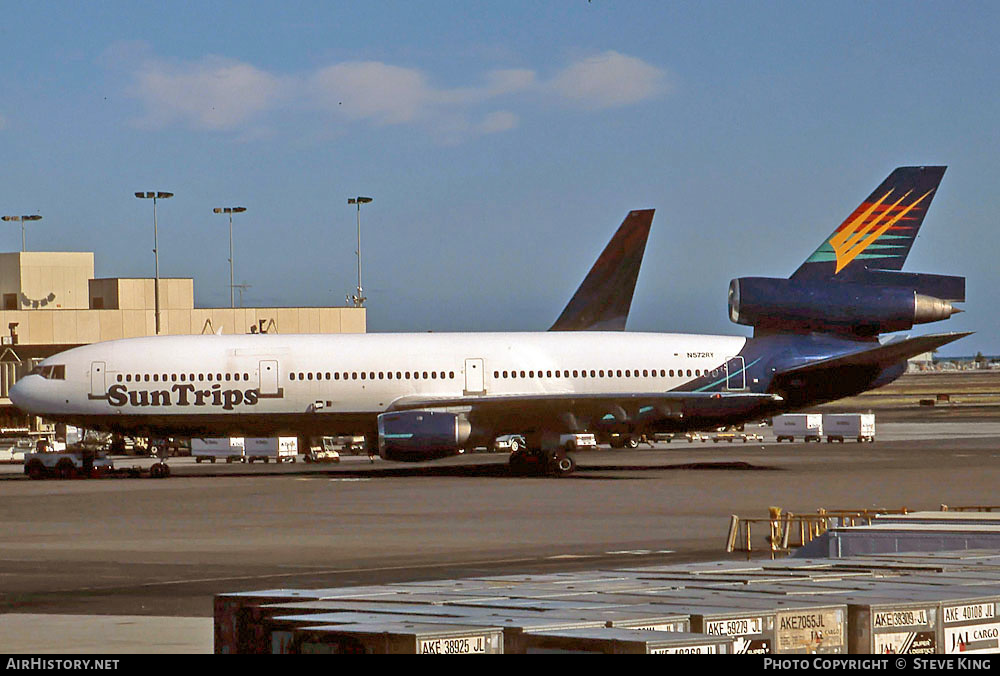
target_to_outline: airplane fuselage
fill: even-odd
[[[749,376],[739,355],[748,342],[744,337],[676,334],[577,332],[573,333],[431,333],[409,334],[184,336],[125,339],[74,348],[42,362],[40,371],[50,364],[62,365],[65,380],[41,377],[23,379],[12,396],[19,408],[67,423],[125,433],[147,431],[178,434],[311,433],[374,429],[374,418],[403,397],[462,399],[535,395],[610,394],[662,392],[695,387],[702,390],[763,391],[763,383]],[[490,430],[499,434],[519,431],[516,412],[511,412],[510,429]]]
[[[738,396],[771,393],[772,374],[787,366],[866,348],[866,344],[823,336],[775,336],[758,339],[712,335],[603,332],[423,333],[409,334],[170,336],[118,340],[77,347],[47,359],[16,385],[10,397],[21,410],[90,429],[160,436],[312,435],[350,433],[375,437],[378,416],[388,411],[427,408],[458,412],[470,419],[475,429],[470,442],[487,443],[500,434],[546,430],[558,432],[617,428],[645,431],[681,431],[744,422],[810,403],[816,403],[867,389],[881,372],[866,373],[856,384],[833,378],[837,391],[813,394],[807,402],[786,387],[775,400]],[[663,397],[689,397],[678,401],[663,402]]]

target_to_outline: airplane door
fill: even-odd
[[[728,390],[746,390],[745,361],[742,356],[728,358],[725,366],[726,370],[727,385],[726,386]]]
[[[105,397],[107,394],[107,390],[105,374],[105,362],[92,362],[91,369],[91,397]]]
[[[465,394],[483,394],[485,391],[484,366],[483,358],[465,359]]]
[[[259,361],[259,394],[262,396],[276,396],[279,394],[278,381],[278,362],[274,360]]]

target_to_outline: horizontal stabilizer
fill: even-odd
[[[597,260],[557,320],[549,330],[554,331],[608,330],[624,331],[654,213],[652,209],[631,211],[625,219]]]
[[[867,270],[854,281],[876,286],[885,286],[905,288],[920,294],[951,302],[966,302],[966,281],[965,277],[920,273],[907,273],[898,271],[882,270]]]
[[[904,361],[914,356],[928,352],[967,336],[973,332],[954,332],[956,333],[935,334],[893,341],[879,346],[811,363],[780,371],[777,375],[782,375],[794,373],[801,374],[817,371],[832,371],[845,367],[870,367],[885,368]]]

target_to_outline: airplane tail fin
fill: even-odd
[[[549,330],[554,331],[587,330],[624,330],[629,312],[654,213],[653,209],[631,211],[625,219],[597,260],[559,317]]]
[[[855,209],[796,271],[790,279],[810,279],[825,278],[849,281],[865,274],[866,269],[896,271],[901,270],[939,184],[946,170],[945,166],[912,166],[896,168],[875,191]]]

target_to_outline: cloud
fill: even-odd
[[[587,110],[621,107],[644,101],[666,90],[665,72],[636,58],[610,51],[570,64],[550,78],[542,80],[534,70],[522,68],[496,69],[484,73],[479,84],[454,88],[435,86],[430,75],[421,69],[374,61],[343,61],[298,74],[278,75],[244,62],[212,55],[195,62],[172,64],[145,55],[131,73],[133,84],[129,93],[141,102],[145,113],[136,121],[140,126],[158,128],[179,125],[201,130],[236,132],[241,139],[259,136],[261,120],[283,107],[293,113],[320,111],[336,124],[410,125],[420,128],[444,143],[457,143],[476,136],[506,132],[519,126],[521,116],[509,109],[514,102],[524,105],[553,99]]]
[[[427,82],[426,76],[419,71],[377,62],[346,62],[322,68],[308,79],[308,92],[323,109],[354,119],[368,119],[380,124],[397,124],[411,121],[418,116],[434,98],[434,92]]]
[[[133,93],[145,106],[145,117],[139,121],[140,126],[161,127],[180,122],[199,129],[230,130],[240,127],[263,112],[275,107],[287,85],[281,78],[241,62],[216,56],[209,56],[198,62],[182,65],[172,65],[153,60],[145,62],[136,72]]]
[[[555,76],[550,84],[552,91],[563,99],[580,104],[589,109],[604,109],[632,105],[651,98],[667,90],[665,72],[637,58],[621,54],[615,51],[608,51],[601,54],[583,59],[569,66]]]

